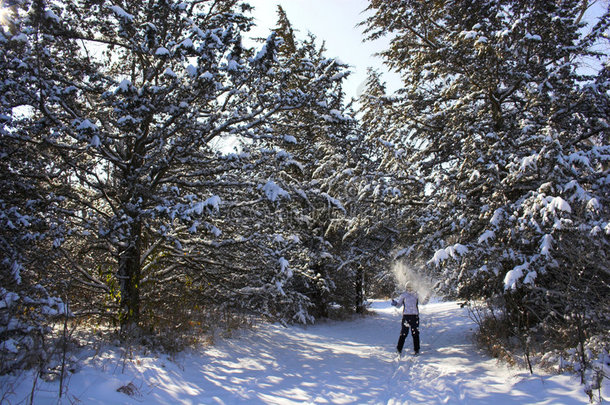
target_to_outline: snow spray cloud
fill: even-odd
[[[431,280],[417,272],[417,270],[401,262],[395,262],[392,268],[392,272],[396,280],[398,289],[404,291],[406,283],[409,283],[414,291],[415,290],[422,301],[426,301],[432,296],[434,283]]]

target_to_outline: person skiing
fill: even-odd
[[[397,299],[392,299],[391,304],[397,307],[403,306],[403,313],[401,325],[401,330],[397,346],[398,353],[401,354],[407,336],[409,332],[410,327],[413,341],[413,347],[415,355],[418,355],[420,350],[419,327],[419,312],[418,308],[419,298],[417,294],[412,287],[410,283],[406,283],[405,290]]]

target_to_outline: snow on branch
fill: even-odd
[[[556,210],[565,211],[563,212],[571,213],[572,211],[570,205],[564,200],[560,197],[547,197],[546,200],[548,204],[547,207],[547,211],[552,213],[555,214]]]
[[[280,267],[281,273],[285,275],[287,279],[288,278],[291,278],[293,274],[292,271],[289,266],[289,261],[283,257],[282,257],[278,260]]]
[[[478,243],[481,244],[485,243],[491,240],[495,239],[495,232],[491,230],[486,230],[478,239]]]
[[[290,197],[289,193],[284,190],[273,181],[269,180],[263,187],[262,185],[262,190],[269,201],[275,202],[279,198],[283,197],[289,199]]]
[[[528,168],[531,168],[535,170],[537,169],[537,162],[539,158],[539,154],[535,154],[525,157],[521,160],[520,165],[519,171],[522,172],[526,172]]]
[[[109,6],[109,7],[115,14],[118,18],[129,22],[133,21],[134,17],[132,14],[128,13],[122,8],[118,6],[114,5],[113,6]]]
[[[505,290],[515,290],[518,285],[518,281],[524,276],[524,272],[529,270],[530,265],[527,261],[522,264],[515,267],[506,274],[504,280],[504,286]],[[537,271],[529,271],[523,280],[523,284],[533,284],[537,276]]]
[[[334,206],[340,210],[344,213],[346,213],[345,209],[339,200],[335,198],[324,192],[320,194],[323,197],[328,201],[329,206]]]
[[[200,216],[203,212],[206,207],[210,212],[218,212],[221,201],[220,197],[216,195],[212,196],[206,200],[197,204],[194,208],[195,212]]]
[[[545,234],[542,238],[542,240],[540,246],[540,251],[541,255],[548,256],[549,256],[550,252],[552,248],[553,239],[551,235],[547,234]]]
[[[450,258],[456,258],[463,255],[468,252],[468,248],[465,246],[458,243],[452,246],[436,251],[432,259],[427,263],[430,264],[434,263],[437,267],[445,260]]]

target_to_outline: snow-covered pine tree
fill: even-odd
[[[313,174],[323,161],[333,159],[341,163],[341,156],[346,130],[355,123],[344,111],[341,83],[347,73],[345,65],[334,59],[325,56],[323,47],[318,47],[312,35],[305,41],[296,40],[284,12],[280,9],[279,27],[271,34],[261,54],[273,47],[278,50],[274,62],[270,58],[268,67],[270,94],[279,94],[292,101],[276,114],[270,116],[248,136],[237,135],[238,153],[227,154],[222,157],[240,169],[223,178],[220,187],[230,188],[235,201],[225,201],[226,208],[218,214],[224,224],[222,231],[225,238],[234,238],[240,243],[214,245],[216,263],[225,262],[228,257],[239,266],[229,263],[230,278],[221,283],[210,281],[210,276],[203,272],[197,276],[198,288],[205,295],[223,299],[232,306],[268,315],[285,322],[310,322],[317,316],[326,314],[332,281],[319,262],[332,260],[323,234],[325,225],[317,216],[324,215],[326,219],[341,212],[340,203],[318,184],[320,179],[312,181]],[[235,198],[241,194],[249,194],[249,198]],[[221,292],[228,284],[235,287]],[[332,142],[343,145],[330,148]],[[261,201],[255,201],[257,195]]]
[[[32,101],[31,87],[37,76],[25,68],[34,58],[35,49],[22,32],[30,27],[35,14],[26,15],[16,4],[3,10],[3,18],[0,27],[0,68],[4,75],[0,83],[0,300],[0,375],[25,365],[30,366],[40,365],[51,358],[53,347],[43,339],[49,331],[49,325],[54,318],[65,313],[67,308],[62,299],[57,296],[52,277],[54,253],[52,247],[56,237],[61,236],[64,217],[57,209],[60,199],[55,193],[56,189],[49,187],[46,179],[57,175],[53,161],[45,151],[34,147],[29,131],[21,129],[36,124],[27,118],[28,110],[19,109]]]
[[[563,347],[574,347],[599,335],[608,343],[608,302],[600,297],[608,296],[608,237],[609,233],[608,166],[609,155],[607,53],[596,51],[593,45],[608,32],[608,9],[602,9],[589,26],[585,26],[586,1],[435,1],[371,1],[369,8],[374,13],[366,22],[369,38],[392,35],[391,46],[383,54],[389,67],[401,73],[404,85],[390,119],[405,130],[393,132],[392,142],[407,144],[414,152],[406,157],[407,170],[425,181],[426,199],[431,203],[420,216],[420,238],[412,254],[427,254],[444,290],[468,299],[483,299],[505,310],[507,325],[528,345],[548,339]]]
[[[274,139],[281,139],[283,144],[276,146],[263,143],[254,147],[272,148],[277,158],[276,164],[261,177],[268,177],[289,193],[290,197],[278,210],[282,219],[276,245],[286,256],[295,271],[292,281],[292,287],[306,296],[313,306],[310,310],[312,317],[327,316],[330,301],[335,295],[333,267],[336,258],[331,251],[331,245],[324,234],[331,218],[344,215],[345,210],[341,205],[337,192],[323,183],[333,177],[340,166],[344,164],[348,141],[347,136],[355,121],[346,112],[343,100],[342,81],[348,74],[347,66],[338,60],[326,56],[324,46],[319,46],[314,36],[310,34],[304,41],[298,39],[283,9],[278,6],[278,23],[274,31],[280,41],[278,59],[284,68],[294,73],[286,79],[286,86],[296,94],[308,97],[308,101],[299,108],[283,112],[269,122],[268,130]]]
[[[287,216],[293,220],[283,227],[291,230],[287,236],[297,235],[300,242],[293,251],[301,261],[300,288],[314,303],[313,316],[327,316],[332,304],[338,304],[348,311],[363,311],[365,292],[383,270],[389,267],[383,260],[392,246],[391,240],[395,232],[387,225],[392,221],[384,212],[384,203],[401,193],[381,177],[376,169],[379,163],[373,158],[362,132],[359,128],[349,105],[345,105],[341,82],[347,73],[346,66],[336,60],[326,57],[324,48],[316,45],[314,36],[299,42],[285,13],[280,7],[278,11],[278,27],[274,30],[282,41],[278,58],[295,71],[289,82],[289,87],[314,96],[311,103],[283,113],[270,123],[274,135],[286,141],[279,152],[284,158],[275,169],[275,177],[292,196],[289,206],[293,211]]]
[[[408,128],[397,118],[401,113],[401,108],[397,106],[399,98],[386,93],[386,87],[379,72],[369,68],[366,87],[359,99],[359,116],[365,152],[369,162],[368,176],[366,193],[359,197],[359,201],[368,205],[363,211],[375,217],[375,222],[393,234],[387,264],[378,267],[375,279],[379,281],[379,289],[385,294],[393,293],[392,288],[396,288],[393,270],[395,260],[400,260],[409,251],[409,267],[420,273],[425,272],[425,261],[413,247],[420,241],[418,233],[422,225],[422,211],[428,207],[427,197],[424,192],[424,182],[413,173],[407,158],[415,153],[415,147],[407,138]]]
[[[212,270],[199,277],[211,284],[220,268],[225,273],[222,280],[230,279],[225,263],[204,255],[223,243],[213,240],[223,232],[209,218],[223,208],[246,207],[260,201],[263,194],[256,179],[243,175],[254,164],[218,153],[218,142],[226,135],[260,138],[262,123],[279,110],[297,107],[308,98],[282,88],[284,71],[273,72],[275,45],[272,37],[258,54],[242,46],[241,35],[251,27],[251,20],[242,14],[250,7],[239,1],[199,1],[145,0],[120,3],[107,1],[22,1],[16,6],[25,21],[10,38],[25,45],[15,53],[20,63],[9,66],[8,74],[21,78],[25,91],[18,104],[12,105],[12,130],[40,151],[48,153],[53,163],[45,167],[52,174],[43,178],[61,199],[61,210],[66,219],[63,238],[55,239],[55,248],[84,292],[76,306],[82,313],[95,312],[117,316],[123,329],[128,330],[137,325],[144,305],[147,313],[156,310],[141,299],[145,293],[162,300],[166,285],[187,285],[193,280],[186,260],[195,252],[196,271]],[[238,243],[243,239],[231,234],[225,243]],[[17,117],[14,107],[20,107],[28,113]],[[201,231],[208,240],[198,240]]]

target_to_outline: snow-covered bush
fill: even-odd
[[[45,289],[38,284],[29,288],[20,287],[14,288],[17,292],[0,287],[0,375],[24,368],[37,367],[44,367],[57,348],[45,341],[51,332],[51,325],[58,317],[71,315],[65,313],[66,309],[65,305],[60,299],[51,297]]]

